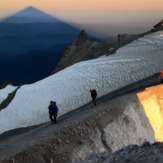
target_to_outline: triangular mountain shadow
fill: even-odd
[[[60,20],[52,16],[51,16],[44,12],[31,6],[29,7],[28,7],[8,17],[3,20],[2,21],[2,22],[11,23],[31,23],[40,22],[51,23],[60,22]]]
[[[30,6],[20,11],[15,14],[4,19],[0,22],[0,37],[13,36],[27,36],[44,35],[66,35],[64,34],[73,35],[78,35],[80,31],[79,28],[76,27],[59,19],[49,15],[46,13],[40,10]]]
[[[49,76],[54,69],[56,65],[59,61],[63,53],[64,48],[67,44],[72,42],[79,36],[80,30],[72,25],[62,21],[43,12],[39,10],[32,7],[29,7],[9,17],[0,22],[0,79],[0,83],[2,83],[6,80],[16,84],[27,84],[35,82]]]

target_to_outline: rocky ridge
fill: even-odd
[[[85,31],[83,30],[82,30],[79,35],[77,39],[73,42],[65,47],[65,49],[63,53],[63,57],[61,59],[59,63],[56,67],[54,71],[54,73],[59,71],[71,65],[80,61],[89,59],[94,58],[96,58],[90,55],[94,55],[94,51],[98,48],[102,46],[102,43],[100,42],[95,41],[89,38]]]
[[[63,56],[53,72],[54,73],[55,73],[71,65],[81,61],[90,59],[94,59],[103,55],[109,56],[107,55],[115,54],[117,50],[125,45],[130,43],[135,40],[139,38],[152,33],[163,29],[163,20],[157,24],[152,27],[149,31],[138,34],[127,34],[129,33],[119,34],[117,36],[117,41],[115,38],[111,41],[109,38],[110,42],[108,43],[106,43],[103,39],[103,42],[100,42],[90,39],[84,30],[81,31],[77,39],[73,42],[65,47],[65,49],[63,53]]]

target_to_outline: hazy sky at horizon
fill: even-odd
[[[0,17],[8,16],[29,6],[32,6],[44,11],[51,15],[63,20],[70,22],[81,23],[103,24],[126,25],[141,27],[140,26],[144,27],[153,25],[162,19],[163,19],[163,10],[162,8],[163,4],[163,0],[0,0]]]

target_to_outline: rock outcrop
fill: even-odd
[[[102,45],[102,43],[95,41],[89,38],[85,31],[83,30],[82,30],[79,35],[77,39],[78,40],[76,40],[70,44],[66,46],[65,51],[64,49],[63,57],[62,57],[60,62],[59,63],[56,67],[54,71],[54,73],[59,71],[69,66],[82,60],[86,60],[92,58],[91,55],[93,55],[93,52],[94,50]]]
[[[124,33],[126,34],[118,34],[117,37],[118,41],[121,42],[127,41],[131,41],[139,37],[136,35],[130,34]]]
[[[97,154],[92,155],[84,161],[79,162],[81,163],[119,163],[146,163],[144,162],[151,163],[162,163],[163,161],[162,152],[163,154],[163,143],[156,142],[152,144],[148,143],[150,142],[145,142],[140,146],[138,146],[134,144],[132,145],[127,146],[119,150],[114,153],[104,152],[97,155]]]
[[[162,20],[155,25],[154,26],[154,31],[156,31],[163,30],[163,20]]]

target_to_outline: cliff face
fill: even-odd
[[[91,54],[94,50],[102,45],[103,44],[96,41],[90,39],[85,32],[86,31],[81,31],[78,37],[75,41],[68,45],[66,47],[64,51],[63,57],[62,57],[60,62],[59,63],[56,67],[54,71],[54,73],[59,71],[69,66],[82,60],[89,59],[91,58],[89,58]]]
[[[13,159],[18,163],[27,162],[50,162],[50,160],[56,162],[75,162],[80,160],[84,160],[88,155],[95,153],[99,153],[107,151],[109,152],[113,152],[127,145],[132,144],[136,144],[141,145],[144,141],[155,142],[153,131],[147,119],[143,109],[135,95],[128,95],[126,96],[117,98],[106,102],[101,99],[95,108],[92,103],[88,105],[82,107],[77,110],[66,115],[62,118],[56,126],[47,125],[43,127],[36,129],[25,134],[19,135],[15,138],[11,138],[11,143],[8,138],[8,143],[6,146],[3,142],[3,145],[0,144],[0,148],[3,147],[3,151],[0,156],[1,159],[10,158],[8,161],[2,161],[2,163],[6,163]],[[18,149],[17,144],[22,144]]]

